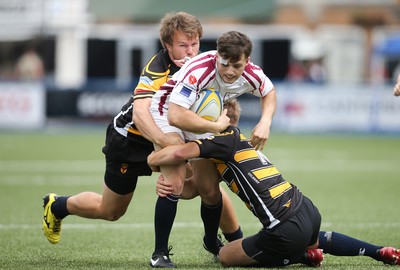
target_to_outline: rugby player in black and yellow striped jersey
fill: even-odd
[[[152,172],[147,163],[147,156],[154,150],[153,143],[163,146],[180,143],[165,135],[155,124],[153,119],[148,110],[152,97],[162,84],[166,82],[184,63],[186,57],[190,58],[198,54],[200,42],[203,32],[201,24],[196,17],[184,12],[167,14],[161,21],[160,30],[160,39],[164,48],[154,56],[143,69],[139,82],[133,94],[107,128],[106,141],[103,151],[106,157],[106,167],[104,179],[105,184],[102,195],[92,192],[84,192],[71,196],[59,196],[54,193],[47,194],[44,198],[44,206],[43,231],[49,242],[56,244],[60,241],[61,225],[62,219],[69,215],[75,215],[86,218],[101,219],[112,221],[118,220],[126,211],[132,198],[139,176],[150,175]],[[221,227],[222,231],[226,233],[226,237],[240,238],[242,234],[232,207],[229,197],[225,194],[224,199],[225,227]],[[167,241],[162,241],[160,246],[167,245]],[[168,257],[168,250],[166,246],[164,252]],[[157,262],[162,264],[162,259]]]
[[[310,266],[321,266],[323,259],[322,252],[338,256],[367,256],[384,263],[400,265],[400,249],[375,245],[335,232],[328,232],[320,231],[321,217],[318,210],[308,198],[302,194],[296,186],[286,181],[280,172],[268,159],[265,155],[255,149],[236,127],[240,116],[240,108],[237,100],[230,100],[225,105],[231,125],[225,131],[205,139],[197,140],[182,145],[170,146],[151,154],[148,158],[148,162],[154,171],[158,171],[160,165],[170,165],[193,158],[206,158],[214,160],[219,171],[222,179],[228,186],[245,204],[259,220],[263,227],[258,234],[228,243],[221,248],[218,255],[222,265],[227,267],[242,266],[253,266],[276,267],[299,263],[306,264]],[[169,186],[159,181],[157,187],[157,193],[161,196],[166,196],[171,190]],[[191,198],[197,195],[195,191],[189,189],[192,185],[185,183],[185,187],[181,198]]]

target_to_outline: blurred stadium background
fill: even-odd
[[[400,134],[400,101],[391,95],[392,86],[400,70],[400,0],[280,0],[234,0],[204,1],[120,0],[111,2],[103,0],[11,0],[0,0],[0,130],[40,129],[60,120],[67,122],[79,120],[88,125],[107,122],[120,108],[136,84],[142,67],[153,54],[161,48],[158,39],[158,23],[165,13],[171,11],[186,11],[199,17],[204,26],[205,33],[201,48],[202,52],[215,48],[215,40],[221,33],[232,29],[242,31],[249,35],[254,42],[253,62],[261,66],[275,84],[278,91],[279,104],[274,124],[274,131],[291,132],[351,132]],[[257,106],[253,106],[257,100],[244,95],[241,99],[244,110],[242,126],[258,118]]]

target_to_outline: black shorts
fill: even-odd
[[[318,238],[321,222],[321,216],[318,210],[308,198],[304,196],[300,208],[296,214],[288,220],[277,226],[271,229],[264,228],[257,234],[243,239],[242,246],[246,254],[259,262],[262,266],[275,266],[275,262],[280,259],[290,259],[299,256],[305,252],[308,246],[315,244]]]
[[[136,187],[138,178],[140,176],[148,176],[152,174],[152,171],[147,163],[147,157],[154,149],[152,143],[146,140],[142,137],[137,141],[128,138],[118,133],[114,128],[112,124],[110,124],[107,129],[105,144],[102,150],[106,157],[106,166],[104,179],[106,186],[115,192],[121,195],[125,195],[134,191]]]

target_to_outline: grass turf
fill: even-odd
[[[154,189],[155,176],[140,179],[128,212],[117,222],[83,219],[72,215],[63,221],[62,239],[58,245],[49,244],[41,232],[42,206],[42,197],[50,191],[63,195],[69,195],[88,190],[102,193],[104,162],[101,150],[105,133],[94,130],[81,132],[11,133],[0,133],[0,269],[149,269],[148,262],[154,245],[153,226],[153,213],[156,197]],[[317,136],[272,134],[264,152],[284,175],[285,179],[296,184],[318,207],[323,217],[322,230],[334,230],[373,243],[388,246],[400,246],[400,222],[398,193],[400,189],[400,158],[398,154],[400,147],[400,138],[365,136]],[[202,248],[203,229],[199,213],[200,200],[196,199],[189,201],[181,201],[170,240],[175,255],[171,257],[180,269],[222,269]],[[387,269],[391,267],[366,257],[336,257],[325,254],[323,269]],[[241,225],[246,235],[256,233],[260,227],[259,223],[232,192],[230,193]],[[305,266],[296,265],[288,268],[304,268]]]

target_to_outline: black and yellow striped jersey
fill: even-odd
[[[194,141],[199,145],[200,151],[200,157],[213,159],[216,163],[222,179],[234,193],[236,193],[246,205],[261,222],[266,228],[271,228],[288,219],[296,213],[301,203],[303,196],[296,186],[284,180],[281,174],[278,170],[268,159],[265,155],[253,148],[248,140],[243,136],[238,128],[230,126],[227,130],[220,134],[213,135],[212,137]]]
[[[122,107],[120,112],[114,117],[114,128],[122,135],[129,138],[129,139],[139,143],[152,145],[153,144],[144,138],[136,127],[132,119],[132,112],[134,114],[133,101],[137,99],[148,98],[152,98],[156,91],[176,72],[181,68],[176,66],[170,58],[167,50],[163,49],[151,58],[151,59],[143,69],[137,85],[132,95],[126,104]]]

